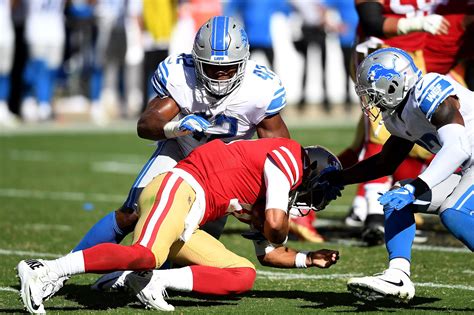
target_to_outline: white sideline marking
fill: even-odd
[[[474,274],[474,270],[466,270],[462,271],[462,273],[470,274]]]
[[[25,224],[24,227],[26,229],[37,231],[49,231],[53,230],[64,231],[68,231],[72,230],[72,227],[70,225],[50,224]]]
[[[15,289],[8,287],[0,287],[0,291],[11,292],[18,293],[19,291]]]
[[[436,251],[441,252],[460,253],[471,253],[471,251],[465,247],[446,247],[440,246],[422,245],[414,244],[412,248],[413,250],[424,251]]]
[[[257,275],[261,277],[266,278],[273,280],[295,280],[306,279],[317,280],[334,279],[338,279],[343,278],[341,279],[350,278],[356,276],[361,276],[361,274],[337,274],[321,275],[305,274],[301,273],[297,274],[293,273],[277,272],[257,270]]]
[[[107,162],[100,162],[92,163],[92,171],[106,173],[110,173],[131,174],[138,174],[142,166],[143,165],[132,163],[126,163],[110,161],[105,161]]]
[[[429,283],[413,283],[417,286],[435,288],[439,288],[454,289],[467,290],[474,291],[474,286],[460,285],[453,285],[441,284],[433,283],[427,282]]]
[[[84,158],[84,152],[82,151],[75,152],[65,151],[54,152],[45,150],[28,150],[12,149],[8,151],[9,158],[12,160],[25,161],[56,161],[60,160],[63,162],[70,162],[79,163],[88,162],[88,158]],[[146,161],[147,156],[136,154],[126,154],[114,153],[114,154],[98,152],[88,153],[86,154],[93,154],[95,160],[100,159],[115,161],[120,160],[126,162],[132,162],[141,163]]]
[[[63,256],[60,254],[45,253],[29,251],[14,250],[4,249],[0,249],[0,255],[8,255],[23,256],[36,257],[40,257],[57,258]]]
[[[59,192],[41,191],[33,190],[11,189],[0,189],[0,196],[3,197],[19,198],[32,199],[30,198],[37,199],[60,200],[73,201],[85,201],[108,202],[122,202],[125,200],[125,196],[120,195],[104,194],[93,193],[71,192]]]
[[[257,270],[257,275],[262,278],[267,278],[273,280],[297,280],[306,279],[317,280],[340,279],[345,279],[350,278],[355,276],[359,276],[362,274],[340,274],[318,275],[304,274],[300,273],[298,274],[281,272],[277,272]],[[474,286],[462,285],[454,285],[434,283],[429,282],[427,283],[413,283],[417,286],[424,287],[437,288],[454,289],[474,291]]]

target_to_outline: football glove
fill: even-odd
[[[170,122],[165,125],[163,129],[165,134],[166,138],[173,138],[183,136],[191,133],[198,132],[202,132],[206,131],[211,124],[207,120],[200,116],[193,114],[187,116],[176,122]]]
[[[396,210],[399,210],[412,203],[415,199],[414,193],[415,191],[415,187],[409,184],[403,186],[393,190],[388,191],[378,198],[381,205],[387,208],[392,208]]]

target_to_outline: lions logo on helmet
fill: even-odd
[[[416,66],[412,58],[407,53],[402,50],[394,48],[384,48],[376,51],[366,57],[358,67],[356,75],[356,92],[361,99],[363,112],[370,118],[375,121],[383,110],[389,110],[390,114],[394,112],[396,108],[403,100],[407,95],[408,91],[412,88],[421,77],[421,72]]]
[[[309,146],[304,148],[304,150],[308,158],[307,163],[305,166],[305,171],[309,172],[298,189],[291,194],[289,205],[290,208],[296,208],[302,216],[308,214],[310,210],[317,211],[323,210],[331,200],[326,200],[323,187],[317,184],[319,176],[327,172],[337,170],[342,170],[342,165],[336,156],[326,148],[322,146]]]
[[[216,96],[224,96],[230,93],[238,87],[243,79],[246,63],[249,57],[249,47],[247,34],[243,28],[234,18],[225,16],[216,16],[207,21],[199,30],[196,35],[192,51],[197,79],[203,84],[207,91]],[[230,67],[236,66],[236,72],[230,79],[221,80],[210,77],[205,68],[213,66]]]

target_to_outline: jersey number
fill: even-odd
[[[265,80],[269,79],[273,79],[275,77],[275,73],[274,73],[265,66],[260,65],[256,65],[254,70],[253,73]]]
[[[231,138],[236,136],[238,129],[238,122],[237,118],[224,115],[225,114],[220,114],[215,117],[214,125],[219,126],[224,126],[226,123],[228,126],[228,133],[215,134],[210,136],[207,141],[211,141],[215,139],[226,138]],[[194,138],[199,141],[204,137],[204,133],[195,134]],[[211,116],[207,115],[204,113],[193,113],[200,116],[208,120]]]

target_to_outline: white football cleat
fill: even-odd
[[[384,271],[383,273],[372,276],[352,278],[347,283],[348,290],[358,297],[369,301],[373,301],[388,298],[400,302],[408,303],[414,296],[415,292],[415,288],[409,276],[401,270],[392,268]]]
[[[42,260],[31,259],[29,260],[22,260],[17,266],[17,272],[20,279],[20,294],[23,302],[27,310],[31,313],[45,313],[43,302],[49,298],[61,288],[64,282],[64,277],[60,278],[45,265]]]
[[[118,271],[110,273],[101,276],[90,288],[97,291],[120,290],[125,288],[125,277],[133,271]]]
[[[125,285],[131,289],[139,300],[143,304],[148,308],[151,308],[163,311],[174,311],[174,307],[165,301],[164,296],[168,297],[165,286],[160,278],[159,279],[158,273],[154,273],[151,271],[135,272],[128,274],[125,280]]]

